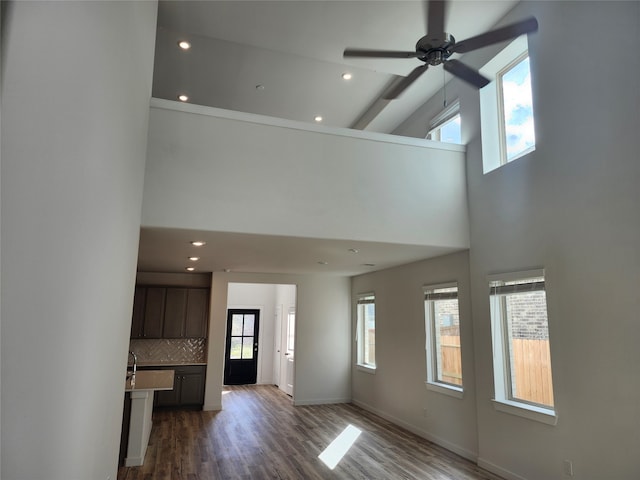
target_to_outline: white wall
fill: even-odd
[[[146,170],[142,225],[148,226],[339,239],[361,240],[468,248],[468,227],[463,146],[438,147],[435,142],[315,126],[154,99],[150,115],[149,150]]]
[[[352,362],[353,368],[352,396],[355,403],[388,419],[463,456],[475,460],[477,454],[476,407],[473,340],[473,327],[471,313],[468,252],[462,252],[360,276],[352,278]],[[451,282],[458,281],[464,391],[463,399],[456,398],[426,389],[425,315],[423,286]],[[355,302],[358,294],[374,291],[376,300],[376,375],[357,370],[355,342],[356,320]]]
[[[296,360],[294,390],[295,404],[342,402],[349,401],[351,397],[350,380],[350,280],[345,277],[300,275],[221,273],[213,273],[212,286],[207,377],[204,409],[209,410],[221,409],[225,339],[226,314],[229,283],[250,283],[291,284],[297,286]]]
[[[539,32],[529,38],[537,145],[535,152],[484,176],[482,172],[478,95],[472,88],[456,86],[461,95],[462,123],[468,134],[467,169],[471,235],[471,282],[475,346],[479,463],[509,479],[563,479],[563,460],[573,461],[574,479],[640,479],[640,464],[636,458],[640,447],[640,374],[639,324],[640,246],[640,165],[639,159],[640,57],[614,45],[640,45],[640,2],[524,2],[506,17],[507,23],[534,14],[540,24]],[[487,295],[487,274],[543,266],[546,270],[548,310],[557,426],[551,426],[496,411],[490,401],[494,394],[489,305]],[[478,67],[491,57],[491,49],[463,57],[465,62]],[[596,32],[608,32],[603,41]],[[410,132],[409,124],[400,131]]]
[[[275,368],[279,368],[279,355],[276,351],[277,340],[276,335],[280,333],[277,325],[275,312],[277,308],[286,313],[290,305],[295,307],[295,294],[296,290],[294,285],[287,285],[244,283],[228,283],[227,309],[258,309],[260,313],[257,384],[276,384]]]
[[[5,13],[3,43],[1,204],[2,354],[2,478],[8,480],[71,479],[112,480],[116,479],[128,344],[139,231],[157,6],[152,2],[12,2]]]
[[[228,285],[227,309],[258,309],[260,312],[258,333],[259,337],[258,363],[257,384],[274,384],[273,376],[275,329],[276,285],[270,284],[258,284],[232,283]]]

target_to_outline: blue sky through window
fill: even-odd
[[[440,130],[440,141],[449,143],[460,144],[462,143],[461,138],[461,122],[460,115],[456,115],[453,119],[443,125]]]
[[[508,161],[531,149],[535,146],[535,138],[529,60],[527,56],[503,75],[502,80],[502,87],[505,127],[506,156]]]

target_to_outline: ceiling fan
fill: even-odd
[[[445,70],[479,89],[491,81],[475,70],[456,59],[449,59],[453,53],[466,53],[486,46],[515,38],[523,34],[537,31],[538,27],[537,20],[533,17],[457,42],[452,35],[444,31],[446,0],[432,0],[428,3],[427,14],[427,35],[419,39],[414,51],[375,50],[348,48],[344,50],[343,57],[396,58],[417,58],[425,63],[416,68],[384,94],[382,98],[390,100],[396,98],[425,72],[429,66],[436,66],[442,64]]]

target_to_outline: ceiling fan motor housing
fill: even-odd
[[[418,54],[418,58],[432,66],[439,65],[448,59],[452,53],[450,49],[455,45],[455,38],[451,35],[445,32],[438,34],[429,34],[421,38],[416,45],[416,51]]]

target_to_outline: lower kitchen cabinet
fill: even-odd
[[[187,365],[183,366],[172,366],[148,367],[148,369],[167,369],[175,371],[173,390],[157,391],[155,395],[154,407],[161,408],[202,408],[204,401],[204,397],[206,366],[200,365]]]

